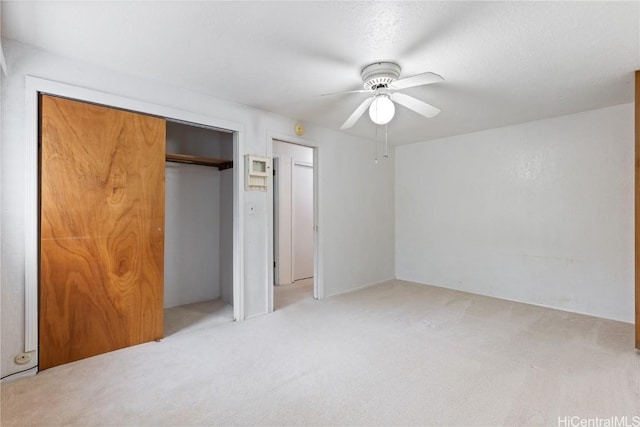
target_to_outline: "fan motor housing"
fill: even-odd
[[[400,75],[401,68],[398,64],[390,62],[378,62],[367,65],[363,68],[361,73],[365,89],[370,90],[374,90],[380,87],[386,87],[390,84],[398,79]]]

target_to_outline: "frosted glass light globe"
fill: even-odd
[[[376,96],[369,109],[369,113],[371,120],[375,123],[379,125],[383,125],[388,123],[394,116],[395,112],[395,108],[394,103],[390,100],[388,96],[383,95]]]

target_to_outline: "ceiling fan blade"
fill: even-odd
[[[395,89],[402,89],[439,82],[444,80],[440,75],[429,72],[420,74],[398,80],[390,84],[389,87]]]
[[[352,127],[364,113],[374,100],[374,97],[369,97],[362,102],[340,128],[342,130],[347,129]]]
[[[399,92],[395,92],[390,95],[391,100],[411,110],[428,118],[432,118],[439,114],[441,110],[433,106],[408,95]]]
[[[371,93],[374,91],[366,89],[361,89],[363,90],[356,90],[339,92],[331,93],[327,93],[319,95],[317,96],[329,96],[346,94],[355,93],[363,93],[367,92]]]

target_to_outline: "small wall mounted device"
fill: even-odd
[[[271,168],[271,162],[269,158],[248,154],[245,157],[245,168],[246,172],[245,183],[245,191],[267,191],[268,183],[269,172]]]

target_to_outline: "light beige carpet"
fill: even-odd
[[[633,326],[627,324],[406,282],[394,281],[320,301],[308,298],[264,316],[242,322],[224,323],[169,336],[161,342],[145,344],[43,371],[38,376],[2,384],[2,426],[27,425],[425,425],[558,425],[559,417],[603,418],[640,416],[640,358],[633,348]]]
[[[164,312],[164,335],[167,337],[177,334],[182,334],[191,332],[197,329],[208,328],[224,323],[232,322],[234,319],[233,307],[220,299],[213,300],[189,304],[165,309]]]
[[[274,310],[278,310],[306,299],[309,299],[313,297],[313,284],[314,286],[313,278],[298,281],[291,284],[282,285],[278,286],[274,286]]]

